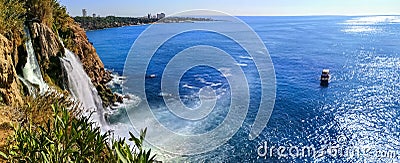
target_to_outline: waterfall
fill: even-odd
[[[84,70],[80,61],[72,52],[65,48],[65,57],[61,58],[60,59],[62,63],[62,69],[66,72],[68,79],[68,87],[69,91],[75,100],[79,101],[86,110],[84,110],[84,116],[88,116],[89,114],[93,112],[92,116],[92,120],[100,126],[104,130],[106,130],[106,125],[103,112],[105,111],[102,105],[102,101],[96,89],[92,83],[90,79]],[[27,61],[22,70],[23,74],[19,78],[23,84],[27,86],[30,94],[34,95],[35,91],[39,88],[41,94],[49,90],[49,86],[44,82],[38,62],[35,55],[30,34],[28,27],[25,26],[25,31],[27,36],[27,40],[25,44],[27,52]],[[62,44],[62,40],[60,39],[60,40]]]
[[[25,43],[26,48],[27,52],[27,61],[25,65],[22,69],[23,75],[23,77],[20,77],[21,81],[28,87],[29,91],[30,94],[34,94],[35,90],[39,87],[40,93],[45,93],[48,89],[48,85],[44,82],[38,62],[35,55],[31,39],[30,34],[28,27],[25,27],[25,31],[28,39]]]
[[[97,123],[104,129],[105,125],[104,114],[104,109],[102,105],[102,101],[96,89],[92,83],[90,79],[84,70],[82,65],[79,59],[72,52],[65,48],[65,57],[61,59],[63,67],[64,65],[64,70],[67,74],[68,78],[68,88],[72,96],[81,103],[85,110],[84,114],[88,115],[93,111],[92,120]]]

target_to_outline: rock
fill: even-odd
[[[57,35],[48,27],[46,25],[35,22],[30,24],[31,34],[33,44],[37,59],[40,66],[44,74],[48,75],[54,84],[63,89],[64,89],[66,76],[63,72],[61,67],[61,63],[58,57],[63,57],[65,53],[64,48]],[[49,80],[45,82],[50,82]]]
[[[129,100],[131,100],[131,96],[127,94],[122,97],[125,98]]]
[[[116,102],[123,103],[123,96],[116,94],[113,95],[116,96]]]
[[[19,81],[14,64],[14,62],[12,58],[13,52],[13,48],[10,41],[6,38],[4,36],[0,35],[0,98],[0,102],[9,105],[17,104],[22,102],[22,99],[21,95]]]
[[[48,65],[51,57],[60,57],[64,56],[64,49],[58,37],[50,28],[43,24],[37,23],[32,23],[31,27],[32,39],[35,46],[35,51],[37,54],[37,58],[40,62],[39,64],[46,69],[48,69]]]

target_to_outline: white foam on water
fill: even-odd
[[[236,65],[243,67],[249,66],[247,64],[243,63],[237,63]]]
[[[247,56],[239,56],[239,58],[244,59],[253,60],[253,57]],[[260,52],[261,52],[261,51],[260,50]]]
[[[123,102],[121,103],[116,102],[118,103],[116,103],[112,106],[111,107],[112,111],[113,110],[115,111],[109,112],[112,114],[116,111],[115,110],[122,109],[123,109],[129,106],[132,107],[137,107],[141,101],[141,98],[135,95],[131,94],[123,94],[125,95],[119,94],[118,93],[116,94],[123,97]]]
[[[229,68],[223,68],[225,67],[218,69],[218,72],[219,70],[222,74],[220,75],[223,77],[227,77],[232,76],[231,71],[231,69]]]
[[[212,87],[221,86],[223,84],[221,83],[212,83],[210,86]]]
[[[111,74],[112,79],[111,80],[111,81],[107,83],[107,87],[108,86],[112,88],[114,88],[116,85],[121,86],[123,85],[123,83],[126,79],[126,77],[125,76],[121,76],[117,74]]]
[[[181,87],[185,88],[194,89],[198,88],[197,87],[186,84],[185,84]]]

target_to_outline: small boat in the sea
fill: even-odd
[[[151,75],[147,75],[146,78],[156,78],[156,74],[149,74]]]
[[[328,86],[329,82],[330,82],[330,78],[331,78],[329,69],[323,69],[322,72],[320,79],[320,85],[323,86]]]

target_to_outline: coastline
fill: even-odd
[[[215,21],[214,19],[208,18],[183,17],[168,17],[160,19],[154,18],[142,18],[126,17],[122,17],[109,16],[105,17],[73,17],[74,21],[79,24],[79,26],[85,30],[86,31],[98,30],[110,28],[114,28],[128,26],[136,26],[147,25],[163,23],[189,23],[209,21]]]

